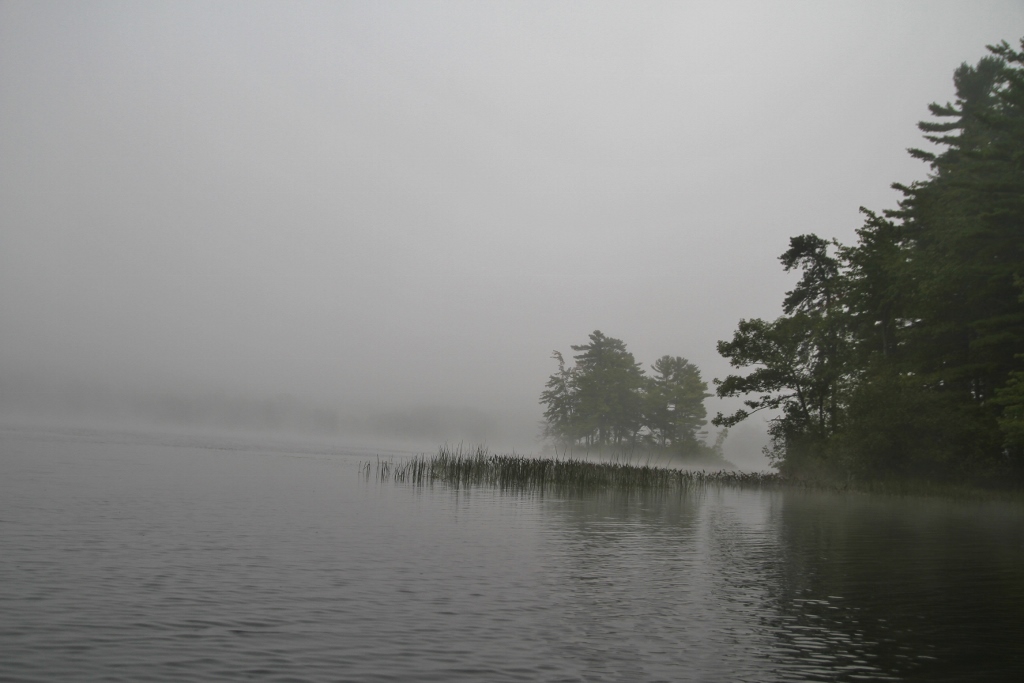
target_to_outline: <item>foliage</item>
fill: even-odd
[[[643,423],[643,406],[644,372],[622,341],[594,331],[588,344],[571,346],[576,353],[574,397],[577,403],[574,431],[591,445],[603,446],[635,443]]]
[[[598,449],[609,447],[622,450],[654,446],[682,453],[700,451],[697,433],[705,421],[704,399],[710,395],[697,367],[682,357],[662,356],[652,366],[654,376],[647,376],[622,341],[595,331],[589,335],[589,344],[573,345],[575,366],[567,367],[562,353],[555,351],[553,357],[558,363],[558,370],[550,376],[539,401],[545,406],[544,436],[563,449],[579,446]]]
[[[1024,255],[1024,55],[1002,42],[975,66],[961,65],[954,74],[957,101],[928,107],[935,119],[918,125],[936,151],[909,149],[911,155],[928,163],[932,172],[926,181],[893,186],[903,194],[898,210],[877,214],[864,208],[865,221],[855,245],[846,247],[812,235],[795,236],[781,259],[785,270],[801,270],[801,281],[783,300],[783,316],[772,322],[743,320],[730,342],[719,342],[719,350],[736,368],[753,368],[747,376],[731,375],[718,383],[718,396],[757,395],[731,416],[717,415],[714,423],[729,426],[760,410],[773,410],[771,453],[783,471],[800,472],[822,467],[858,476],[890,475],[958,480],[967,477],[985,481],[1024,476],[1024,304],[1020,297]]]
[[[697,441],[696,434],[705,423],[707,413],[703,400],[711,395],[707,393],[707,385],[701,378],[699,369],[683,357],[666,355],[658,359],[651,367],[655,374],[647,380],[644,414],[650,440],[665,448],[676,446],[686,450],[694,450]]]
[[[770,323],[762,320],[742,320],[732,340],[719,342],[718,351],[735,367],[759,366],[748,376],[731,375],[724,380],[716,380],[720,398],[760,393],[759,398],[744,400],[745,407],[728,416],[718,414],[712,424],[728,427],[736,424],[755,412],[764,410],[781,411],[768,428],[773,443],[766,453],[776,463],[799,450],[812,453],[836,431],[839,419],[847,344],[843,328],[846,314],[841,305],[840,260],[830,249],[838,246],[813,235],[793,237],[789,249],[780,258],[786,270],[803,267],[803,275],[797,286],[787,294],[784,303],[785,315]]]

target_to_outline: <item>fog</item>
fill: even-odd
[[[1024,4],[1017,2],[929,2],[458,3],[168,2],[0,2],[0,420],[90,418],[212,427],[293,429],[348,439],[405,439],[428,446],[464,439],[522,452],[539,451],[540,391],[555,367],[550,351],[583,343],[593,329],[621,339],[646,367],[662,354],[686,356],[710,379],[729,373],[714,344],[730,336],[740,318],[778,316],[783,294],[796,279],[776,262],[791,235],[812,232],[850,242],[861,222],[857,207],[892,208],[898,197],[889,184],[924,178],[926,169],[904,151],[922,143],[915,122],[927,117],[927,103],[952,99],[953,69],[986,54],[984,45],[1024,35]],[[759,416],[730,435],[725,452],[737,464],[759,467],[765,420]],[[710,398],[709,414],[728,408]]]

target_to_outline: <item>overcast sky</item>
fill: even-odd
[[[729,371],[714,349],[744,317],[775,317],[795,276],[782,273],[777,260],[792,235],[811,232],[849,242],[860,223],[857,207],[891,208],[897,199],[889,184],[923,178],[927,169],[904,152],[922,143],[915,122],[927,117],[927,103],[952,99],[952,70],[985,55],[985,44],[1024,36],[1024,3],[1017,1],[923,2],[246,2],[0,2],[0,381],[13,375],[103,381],[109,386],[270,396],[286,393],[346,409],[432,405],[476,408],[517,429],[519,448],[529,452],[541,412],[537,397],[554,366],[550,353],[583,342],[594,328],[623,340],[645,366],[666,353],[696,362],[709,381]]]

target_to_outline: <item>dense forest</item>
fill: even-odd
[[[651,367],[653,374],[647,375],[622,341],[595,331],[589,335],[589,343],[572,346],[574,365],[567,365],[562,353],[555,351],[553,356],[559,368],[549,379],[540,401],[545,407],[544,436],[562,449],[612,450],[616,452],[659,451],[685,456],[707,456],[716,454],[716,446],[708,447],[699,439],[699,430],[706,422],[705,398],[711,396],[698,368],[683,357],[663,355]]]
[[[929,105],[933,118],[919,124],[929,148],[908,151],[931,168],[925,181],[892,186],[902,194],[897,209],[878,213],[862,208],[864,221],[851,247],[812,234],[794,237],[780,259],[784,270],[800,272],[800,280],[782,302],[783,315],[775,320],[741,320],[731,340],[719,342],[718,350],[734,367],[750,370],[715,381],[719,397],[746,397],[744,409],[714,418],[713,423],[726,428],[763,409],[771,415],[767,453],[781,472],[797,476],[903,477],[984,483],[1024,483],[1024,54],[1003,41],[974,66],[964,64],[954,73],[955,103]]]

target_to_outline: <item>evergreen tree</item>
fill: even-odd
[[[975,66],[961,65],[953,75],[957,98],[953,104],[929,106],[935,120],[919,123],[926,139],[939,147],[937,153],[911,149],[911,154],[928,162],[932,171],[928,180],[908,186],[895,185],[905,195],[898,210],[887,215],[895,227],[893,239],[901,255],[881,276],[903,284],[910,293],[898,302],[898,351],[866,378],[877,384],[882,376],[896,387],[886,402],[865,398],[850,437],[855,441],[872,428],[894,433],[901,428],[914,436],[889,454],[900,470],[931,475],[993,477],[1024,464],[1020,446],[998,429],[1011,429],[1014,405],[1010,398],[1024,349],[1024,311],[1015,282],[1024,264],[1024,71],[1024,56],[1002,43]],[[886,406],[890,415],[903,414],[903,425],[877,419]]]
[[[575,352],[577,398],[579,406],[579,421],[589,445],[599,446],[633,444],[642,426],[642,393],[644,385],[643,370],[621,340],[608,337],[599,331],[593,331],[588,344],[571,346]]]
[[[650,433],[650,437],[657,445],[668,448],[674,447],[681,452],[694,451],[698,445],[697,432],[705,423],[707,413],[704,403],[705,398],[712,396],[707,391],[707,383],[702,380],[699,369],[684,358],[665,355],[658,359],[652,366],[654,373],[648,380],[645,423]]]
[[[541,401],[546,407],[544,414],[545,422],[543,436],[564,448],[575,443],[579,436],[577,424],[578,408],[578,397],[575,368],[567,368],[562,354],[558,351],[554,351],[552,356],[558,363],[558,371],[549,378],[545,390],[541,395]]]
[[[648,378],[622,341],[594,330],[587,344],[573,346],[575,366],[567,367],[562,354],[556,351],[552,356],[558,363],[558,370],[550,376],[539,401],[545,406],[544,437],[564,449],[578,445],[589,448],[633,449],[643,441],[681,455],[711,450],[697,441],[697,430],[705,423],[706,411],[702,402],[710,395],[697,367],[682,357],[664,356],[653,364],[654,376]]]
[[[792,465],[796,458],[823,457],[825,443],[838,427],[844,401],[845,369],[849,359],[848,320],[842,301],[844,290],[841,259],[833,252],[839,247],[812,234],[791,238],[789,249],[779,258],[786,270],[801,268],[802,276],[796,287],[786,295],[783,308],[785,315],[770,323],[759,319],[741,321],[731,341],[718,342],[719,353],[728,359],[733,367],[754,369],[748,376],[732,375],[716,382],[718,396],[724,398],[760,393],[759,398],[744,400],[745,407],[728,416],[719,413],[711,423],[730,428],[756,411],[779,411],[768,426],[773,445],[765,451],[773,461]]]
[[[719,349],[734,367],[754,367],[749,376],[730,376],[718,383],[719,396],[760,395],[731,416],[717,415],[715,424],[731,426],[756,410],[776,410],[770,429],[776,462],[789,471],[806,470],[812,452],[838,471],[987,479],[1024,476],[1024,302],[1020,297],[1024,266],[1024,55],[1003,42],[975,66],[963,65],[954,73],[955,103],[929,106],[935,119],[918,124],[935,151],[912,149],[909,153],[929,164],[932,172],[926,181],[893,186],[904,194],[898,210],[879,215],[862,208],[866,218],[855,245],[845,248],[812,235],[793,238],[782,260],[785,269],[801,268],[803,278],[783,302],[784,315],[772,323],[759,320],[742,321],[731,342],[719,342]]]

